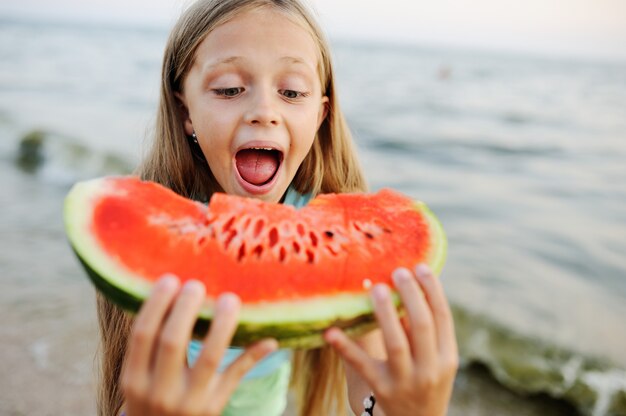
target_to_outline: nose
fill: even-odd
[[[248,125],[270,126],[279,124],[279,114],[277,110],[274,95],[268,90],[258,90],[256,93],[252,94],[249,106],[244,116],[244,120]]]

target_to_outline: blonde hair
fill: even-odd
[[[213,29],[245,11],[260,7],[272,7],[293,19],[309,32],[319,47],[319,72],[323,94],[328,97],[328,112],[319,129],[311,149],[296,173],[292,185],[301,193],[359,192],[366,190],[366,183],[358,161],[350,133],[337,101],[333,71],[328,43],[309,9],[299,0],[198,0],[184,12],[171,32],[164,52],[160,98],[152,147],[137,171],[141,177],[161,184],[188,198],[206,202],[214,192],[221,190],[199,149],[194,147],[185,135],[181,115],[182,110],[176,96],[176,92],[181,92],[184,79],[193,64],[197,47]],[[338,356],[328,347],[294,352],[292,385],[295,389],[300,416],[346,414],[345,375]],[[99,389],[99,415],[119,415],[123,400],[118,384],[132,318],[102,297],[98,296],[98,315],[101,333],[101,373]]]

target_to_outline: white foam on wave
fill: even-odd
[[[616,369],[612,369],[607,371],[591,371],[584,374],[582,378],[597,394],[597,399],[592,411],[592,416],[603,416],[608,414],[614,398],[617,393],[622,392],[626,392],[626,370]]]

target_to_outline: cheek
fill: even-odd
[[[229,165],[231,157],[230,151],[227,143],[222,140],[216,139],[214,140],[208,140],[204,141],[201,145],[202,150],[208,163],[212,170],[219,169]]]
[[[232,156],[230,150],[230,145],[226,134],[221,129],[219,125],[212,124],[209,126],[203,126],[202,131],[198,133],[201,138],[201,147],[210,168],[214,175],[219,176],[221,171],[230,167]]]
[[[304,111],[298,115],[298,119],[295,125],[298,131],[298,135],[306,142],[312,142],[317,132],[318,128],[318,112],[314,109],[307,109],[307,112]]]
[[[293,163],[296,168],[300,166],[304,160],[311,151],[315,139],[315,135],[311,130],[306,136],[302,136],[294,146],[292,150],[293,159]]]
[[[211,152],[222,157],[227,156],[230,150],[230,143],[229,141],[233,133],[233,123],[228,120],[227,117],[210,117],[205,115],[198,118],[199,122],[194,123],[196,132],[202,141],[202,147],[205,152]]]

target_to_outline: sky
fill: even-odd
[[[309,0],[317,11],[324,28],[332,39],[357,39],[411,43],[426,46],[448,46],[464,48],[528,52],[537,54],[626,60],[626,0],[439,0],[426,2],[411,0]],[[22,0],[0,2],[0,16],[21,16],[41,19],[95,21],[138,24],[169,27],[190,0]]]

